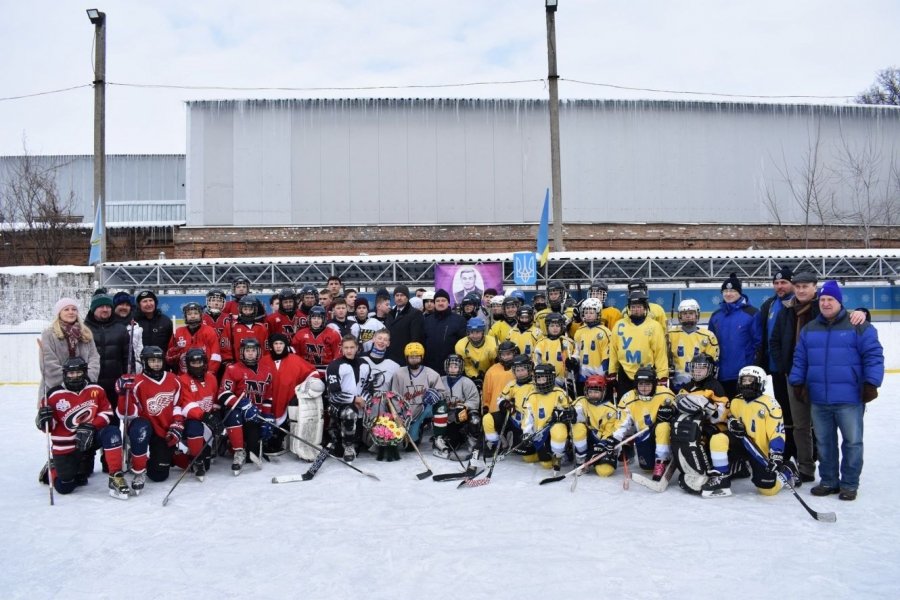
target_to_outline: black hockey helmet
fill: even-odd
[[[463,367],[464,363],[462,357],[455,353],[447,356],[444,362],[444,370],[445,374],[452,377],[462,375],[464,374]],[[453,372],[451,372],[451,367],[453,367]]]
[[[555,388],[556,372],[554,365],[543,363],[535,366],[534,369],[534,385],[538,392],[544,394],[549,393]]]
[[[519,323],[523,323],[527,325],[532,325],[534,318],[534,308],[530,305],[526,304],[519,307],[517,314],[517,319]]]
[[[159,346],[146,346],[141,350],[140,359],[143,366],[143,373],[152,378],[159,379],[162,375],[164,371],[165,357],[164,351]],[[151,367],[150,360],[155,360],[159,360],[158,368]]]
[[[505,340],[498,345],[498,361],[507,369],[511,367],[513,359],[519,354],[518,346],[511,341]]]
[[[635,390],[638,397],[644,399],[652,397],[655,391],[658,381],[655,369],[650,366],[642,366],[637,371],[633,379],[635,386]],[[651,386],[651,390],[649,395],[641,394],[640,389],[641,384],[647,384],[648,382]]]
[[[187,302],[182,308],[183,317],[186,325],[190,325],[198,326],[202,321],[202,314],[203,308],[198,302]],[[189,317],[189,312],[193,314]]]
[[[517,384],[522,385],[531,381],[533,373],[534,367],[533,363],[528,355],[522,354],[517,354],[512,361],[512,367],[513,374],[516,380]],[[523,368],[526,372],[526,374],[521,376],[519,374]]]
[[[716,371],[716,363],[710,356],[704,353],[700,353],[693,358],[689,363],[688,368],[691,374],[691,379],[696,382],[702,381],[710,377],[715,377]]]
[[[88,365],[83,358],[76,356],[67,359],[62,365],[63,381],[63,386],[68,390],[76,392],[81,391],[87,384]]]
[[[187,370],[190,375],[198,379],[202,379],[204,378],[208,368],[208,361],[205,350],[201,348],[191,348],[186,352],[185,357]]]
[[[261,356],[261,346],[259,342],[256,338],[248,337],[241,340],[239,349],[241,362],[248,366],[252,366],[256,365]],[[247,350],[255,349],[256,353],[254,358],[250,359],[247,356]]]

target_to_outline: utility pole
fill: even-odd
[[[93,183],[94,193],[94,215],[99,210],[103,234],[100,244],[100,264],[106,262],[107,254],[105,181],[106,168],[105,161],[105,95],[106,31],[106,14],[96,9],[88,9],[87,13],[91,23],[95,26],[94,89],[94,175]],[[100,268],[98,264],[98,282]]]
[[[549,104],[550,128],[551,160],[552,194],[552,251],[564,251],[561,182],[558,83],[556,52],[555,15],[557,8],[558,0],[545,0],[546,12],[548,60]]]

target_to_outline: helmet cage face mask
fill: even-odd
[[[457,355],[449,355],[445,361],[444,369],[447,376],[454,377],[459,376],[463,374],[463,359]]]

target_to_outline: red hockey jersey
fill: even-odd
[[[288,405],[294,394],[295,387],[311,376],[321,378],[315,367],[307,361],[295,354],[287,354],[282,360],[275,360],[269,355],[265,356],[262,362],[274,373],[272,390],[273,408],[272,413],[279,422],[286,413]]]
[[[183,421],[183,410],[181,398],[181,385],[176,375],[170,372],[164,372],[159,382],[143,373],[136,376],[126,414],[123,412],[126,410],[124,396],[120,397],[117,408],[121,416],[146,418],[150,422],[154,432],[159,437],[165,437],[169,426],[176,421]]]
[[[179,327],[171,338],[166,355],[166,362],[178,373],[187,373],[187,368],[185,356],[188,350],[195,348],[203,349],[206,353],[208,364],[208,371],[213,374],[217,373],[222,359],[220,351],[220,341],[213,328],[205,324],[201,324],[195,332],[191,333],[190,329],[186,326]]]
[[[89,384],[79,392],[72,392],[61,386],[53,387],[47,394],[47,405],[53,409],[54,414],[50,429],[51,436],[52,452],[57,455],[68,454],[76,450],[75,430],[80,424],[89,423],[99,430],[109,424],[112,418],[112,409],[105,392],[99,385]]]
[[[271,364],[260,361],[255,370],[240,362],[233,363],[226,368],[219,390],[218,404],[228,409],[243,395],[252,402],[265,414],[272,414],[272,394],[274,379],[274,375]]]
[[[291,344],[298,355],[321,370],[325,369],[327,365],[340,355],[341,337],[333,328],[326,327],[316,335],[307,327],[299,330],[291,340]]]
[[[215,407],[215,400],[218,393],[218,384],[214,375],[207,372],[202,380],[196,378],[186,373],[178,376],[181,387],[181,396],[182,412],[185,418],[198,420],[202,419],[205,414],[213,411]]]

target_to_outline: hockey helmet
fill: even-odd
[[[700,315],[700,305],[696,300],[689,298],[681,301],[678,307],[678,317],[680,324],[684,327],[695,327],[699,321]]]
[[[694,356],[688,365],[691,375],[691,379],[696,382],[700,382],[710,377],[715,377],[716,366],[715,362],[708,354],[701,353]]]
[[[522,385],[531,381],[533,372],[534,366],[530,358],[526,355],[522,354],[517,354],[512,361],[512,371],[518,385]]]
[[[605,399],[607,383],[606,381],[606,377],[602,375],[591,375],[585,380],[584,387],[585,396],[590,404],[595,405],[601,404]]]
[[[424,347],[421,343],[417,342],[411,342],[405,345],[404,352],[404,356],[407,358],[411,356],[415,356],[424,357],[425,353]]]
[[[163,375],[164,365],[164,352],[159,346],[146,346],[141,350],[140,359],[143,366],[143,373],[150,377],[158,380]]]
[[[535,365],[534,370],[534,384],[538,392],[544,394],[549,393],[555,388],[556,371],[554,366],[546,363]]]
[[[88,366],[85,360],[79,356],[75,356],[67,359],[62,365],[63,381],[63,385],[67,390],[77,392],[82,390],[87,384],[87,380]]]
[[[444,362],[444,371],[447,376],[454,377],[459,376],[463,374],[463,361],[462,357],[456,354],[449,354]]]
[[[200,304],[196,302],[187,302],[182,308],[183,315],[185,324],[189,326],[199,326],[202,321],[202,308]]]
[[[654,367],[644,366],[638,369],[633,379],[635,385],[636,395],[643,400],[649,400],[654,395],[658,380]]]
[[[239,352],[241,361],[246,365],[251,367],[257,364],[261,354],[261,346],[259,342],[256,338],[249,337],[241,340]]]
[[[203,379],[208,368],[208,361],[205,350],[201,348],[192,348],[187,351],[185,355],[187,371],[192,376],[198,379]]]
[[[742,368],[739,372],[736,392],[745,399],[752,400],[760,396],[765,392],[766,376],[765,372],[759,366],[750,365]]]

